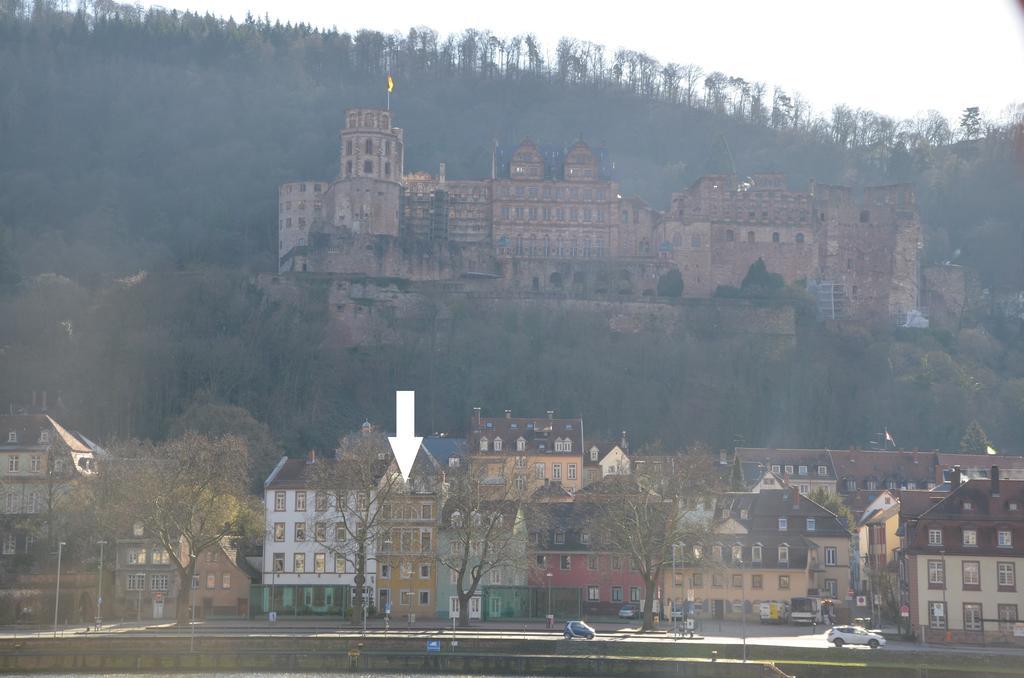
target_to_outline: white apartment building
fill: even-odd
[[[272,611],[280,615],[345,615],[350,607],[363,604],[355,593],[355,543],[345,525],[357,524],[356,516],[364,512],[360,502],[374,502],[373,492],[361,495],[353,493],[340,501],[348,503],[339,511],[337,506],[339,500],[332,493],[316,491],[313,486],[313,465],[339,463],[333,459],[319,460],[312,451],[306,459],[283,457],[264,483],[265,527],[261,591],[254,591],[252,605],[257,615]],[[366,539],[366,601],[373,603],[377,568],[375,539]]]

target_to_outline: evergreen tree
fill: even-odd
[[[972,420],[968,426],[960,443],[960,448],[962,452],[972,454],[984,454],[990,443],[984,430],[976,420]]]

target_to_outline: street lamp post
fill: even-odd
[[[194,602],[196,586],[195,573],[195,565],[196,555],[190,552],[190,560],[192,565],[191,570],[190,593],[191,620],[190,629],[190,652],[195,652],[195,606]]]
[[[552,615],[551,592],[551,578],[553,577],[552,573],[548,572],[545,575],[547,583],[547,615],[549,619]]]
[[[98,580],[97,608],[96,623],[96,630],[100,630],[102,623],[102,601],[103,565],[104,546],[108,543],[104,540],[101,540],[97,542],[100,547],[100,554]]]
[[[56,639],[58,625],[59,611],[60,582],[61,568],[62,550],[66,543],[62,541],[58,543],[58,552],[56,586],[55,606],[54,617],[54,629],[53,634]]]
[[[742,658],[743,662],[747,662],[747,643],[746,620],[745,582],[745,575],[743,571],[743,561],[742,558],[737,561],[737,565],[741,572],[741,603],[742,625],[742,644],[743,642]]]

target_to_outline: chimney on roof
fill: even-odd
[[[950,480],[951,487],[951,491],[955,491],[959,487],[961,483],[961,469],[959,465],[954,465],[951,471]]]
[[[510,419],[511,417],[511,413],[512,413],[511,409],[506,409],[505,412],[505,417],[506,419]]]
[[[999,496],[1000,489],[999,484],[999,467],[996,465],[992,465],[990,471],[991,496],[995,497]]]
[[[310,449],[307,454],[307,459],[306,464],[314,464],[316,461],[316,452],[314,449]]]
[[[936,465],[934,474],[935,478],[935,484],[940,484],[944,481],[943,472],[943,467],[940,465]]]
[[[547,416],[549,420],[553,420],[555,412],[554,410],[547,410]]]
[[[797,487],[792,490],[792,506],[794,510],[800,509],[800,499],[801,495]]]
[[[473,409],[474,413],[475,421],[476,426],[479,426],[481,422],[481,407],[474,407]]]

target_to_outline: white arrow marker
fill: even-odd
[[[396,436],[388,438],[403,479],[407,481],[422,441],[422,437],[415,437],[414,432],[415,410],[415,391],[396,391]]]

